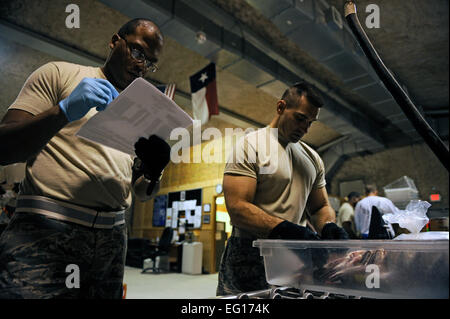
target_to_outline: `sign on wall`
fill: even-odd
[[[165,223],[166,227],[171,227],[175,229],[186,224],[192,224],[195,229],[201,228],[202,220],[202,189],[192,189],[194,190],[189,190],[177,192],[172,192],[168,194],[168,200],[167,207],[168,212]]]
[[[167,207],[168,195],[159,195],[161,196],[156,196],[154,200],[153,213],[152,223],[154,227],[164,227],[166,223],[166,211]]]

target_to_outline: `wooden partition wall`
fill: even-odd
[[[216,185],[222,183],[225,163],[170,163],[166,168],[161,183],[161,188],[158,195],[163,195],[172,192],[195,189],[202,189],[202,224],[200,229],[193,230],[197,240],[203,243],[203,269],[210,273],[216,273],[215,264],[215,209]],[[152,225],[153,213],[153,200],[146,202],[135,202],[134,206],[131,236],[134,237],[155,239],[161,236],[164,227],[155,227]],[[203,214],[210,214],[209,224],[203,224]],[[204,204],[211,204],[210,212],[207,213],[203,211]]]

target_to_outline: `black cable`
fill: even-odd
[[[423,117],[407,94],[386,67],[361,26],[356,11],[356,4],[352,1],[346,1],[345,6],[345,18],[350,28],[373,68],[413,126],[425,141],[447,170],[449,170],[449,150],[440,138]]]

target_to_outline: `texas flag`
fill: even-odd
[[[219,115],[219,110],[216,85],[216,72],[214,63],[210,63],[209,65],[190,77],[190,83],[192,96],[193,114],[195,120],[200,120],[203,125],[208,121],[211,115]]]
[[[171,99],[173,100],[174,99],[174,95],[176,90],[176,85],[172,83],[168,84],[164,84],[158,85],[155,86],[163,93]]]

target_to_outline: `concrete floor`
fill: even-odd
[[[126,299],[200,299],[215,298],[216,287],[217,287],[218,274],[202,275],[191,275],[179,273],[168,273],[154,274],[150,273],[141,274],[141,269],[125,266],[124,283],[127,287]]]

